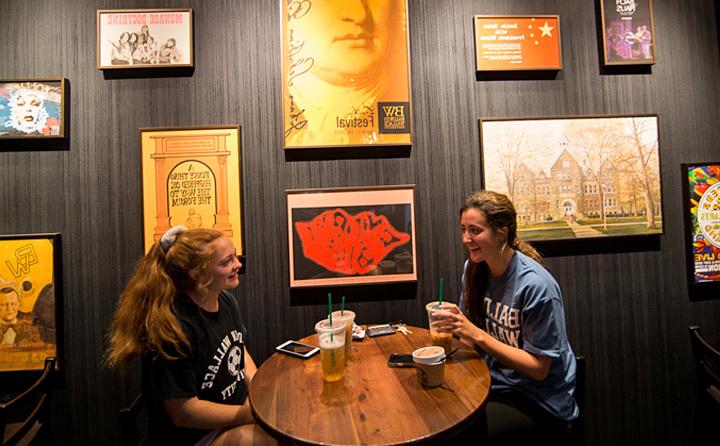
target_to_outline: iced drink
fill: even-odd
[[[332,313],[332,317],[333,321],[337,320],[341,320],[346,323],[345,346],[345,365],[349,361],[351,357],[352,347],[352,337],[353,325],[355,317],[355,313],[353,311],[346,310],[342,311],[336,311]]]
[[[435,301],[436,302],[431,302],[426,305],[426,309],[428,314],[429,326],[432,341],[432,345],[442,347],[445,351],[446,355],[450,353],[452,349],[452,333],[442,333],[438,331],[436,327],[440,321],[436,320],[433,314],[442,309],[439,302]]]
[[[318,334],[323,374],[323,379],[328,382],[333,382],[341,380],[344,376],[345,368],[345,322],[333,319],[332,326],[328,319],[320,321],[316,324],[315,329]]]

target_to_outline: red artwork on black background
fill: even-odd
[[[409,234],[397,230],[386,216],[372,210],[364,210],[353,215],[340,208],[326,210],[316,215],[310,221],[295,221],[294,226],[301,243],[304,257],[323,267],[327,271],[347,275],[363,275],[375,270],[378,264],[395,249],[408,243],[412,239]]]

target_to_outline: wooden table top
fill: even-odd
[[[344,379],[335,383],[323,382],[320,353],[306,360],[277,352],[262,364],[253,378],[249,389],[251,405],[258,422],[271,432],[299,443],[334,445],[353,444],[393,444],[428,443],[446,439],[464,428],[484,406],[490,387],[490,375],[485,361],[474,351],[463,346],[446,363],[444,384],[436,388],[424,388],[418,382],[415,368],[391,368],[386,364],[390,353],[411,353],[416,349],[431,344],[429,330],[416,327],[408,327],[412,334],[406,335],[399,333],[354,341],[350,360],[347,366]],[[315,346],[319,345],[316,334],[300,340]],[[454,339],[454,346],[461,345]]]

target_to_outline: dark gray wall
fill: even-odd
[[[417,287],[387,289],[384,295],[358,287],[348,294],[360,322],[379,322],[396,319],[425,324],[423,304],[435,295],[440,277],[445,277],[446,293],[457,296],[463,255],[455,215],[463,197],[482,185],[477,117],[633,113],[660,113],[662,179],[665,231],[656,247],[633,252],[595,253],[549,257],[548,263],[564,291],[569,335],[575,351],[587,357],[587,444],[684,444],[691,421],[693,380],[687,326],[697,322],[711,338],[720,339],[720,302],[690,302],[686,289],[680,163],[720,159],[718,33],[713,0],[655,0],[658,63],[644,74],[602,74],[599,66],[594,0],[409,0],[415,140],[410,156],[386,159],[287,161],[281,147],[279,76],[279,2],[274,0],[156,1],[0,0],[0,78],[67,77],[71,84],[69,144],[66,150],[21,150],[4,142],[0,147],[0,234],[61,231],[63,237],[66,386],[55,395],[55,430],[61,444],[117,444],[117,412],[139,389],[136,369],[124,375],[102,368],[104,337],[117,297],[142,251],[139,127],[241,124],[248,269],[237,292],[247,319],[253,356],[261,363],[279,342],[308,334],[323,312],[322,298],[327,290],[300,296],[288,292],[284,189],[416,183],[420,271]],[[144,79],[106,79],[95,67],[95,9],[134,7],[194,7],[196,66],[193,76]],[[565,67],[556,80],[477,81],[474,73],[472,18],[474,14],[526,14],[561,14]]]

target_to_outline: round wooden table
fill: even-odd
[[[446,363],[444,384],[436,388],[424,388],[418,382],[415,368],[391,368],[386,364],[390,353],[410,353],[416,349],[431,344],[428,329],[409,327],[410,335],[399,333],[354,341],[351,358],[347,366],[344,379],[335,383],[323,382],[320,353],[306,360],[277,352],[265,361],[254,376],[249,389],[251,406],[258,421],[269,431],[281,437],[300,443],[329,445],[368,444],[384,445],[434,442],[449,438],[470,423],[484,406],[490,387],[490,375],[485,361],[474,351],[463,346]],[[318,345],[317,334],[300,340],[311,345]]]

